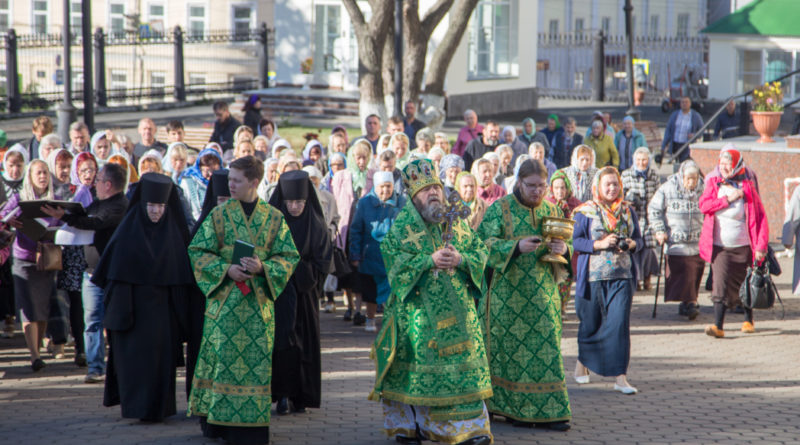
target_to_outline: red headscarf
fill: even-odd
[[[736,177],[745,173],[745,168],[744,161],[742,157],[740,152],[731,144],[726,144],[721,150],[719,160],[721,161],[726,155],[730,157],[732,161],[733,167],[732,172],[729,178],[723,178],[726,179],[732,179]]]

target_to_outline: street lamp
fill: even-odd
[[[69,141],[69,127],[76,117],[76,108],[72,105],[71,96],[72,92],[71,83],[71,40],[70,17],[70,0],[63,0],[63,21],[62,32],[63,54],[64,68],[63,73],[64,99],[61,104],[57,107],[57,114],[58,134],[62,141]]]
[[[628,83],[628,99],[629,107],[625,114],[632,117],[636,120],[639,120],[640,116],[640,111],[635,108],[634,95],[633,55],[633,42],[632,15],[633,7],[630,0],[626,0],[624,8],[626,24],[627,50],[627,56],[626,67]]]

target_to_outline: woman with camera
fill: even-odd
[[[576,221],[573,237],[574,251],[580,253],[577,268],[575,300],[576,312],[580,321],[578,332],[579,353],[574,376],[576,382],[580,384],[589,383],[589,370],[601,375],[616,377],[614,389],[625,394],[634,394],[638,392],[627,380],[626,375],[630,357],[630,313],[635,280],[635,271],[631,255],[644,245],[635,211],[623,200],[621,176],[615,167],[603,167],[595,176],[592,188],[593,199],[575,209],[574,217]]]
[[[739,289],[745,277],[749,265],[762,263],[767,254],[769,232],[766,214],[753,173],[746,168],[740,152],[730,143],[721,149],[718,168],[707,177],[706,187],[699,200],[699,209],[705,214],[699,245],[701,258],[711,264],[713,274],[711,298],[714,303],[715,324],[705,327],[705,334],[717,338],[724,337],[723,323],[726,310],[735,308],[739,301]],[[744,308],[745,320],[740,330],[744,333],[755,333],[752,309]]]

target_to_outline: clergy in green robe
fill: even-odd
[[[453,228],[453,238],[446,247],[442,237],[443,225],[436,217],[444,202],[443,190],[430,160],[414,160],[403,169],[403,179],[410,199],[401,211],[381,244],[381,250],[392,292],[386,305],[382,327],[371,352],[377,368],[375,388],[369,399],[382,402],[385,417],[384,429],[388,436],[397,436],[398,442],[415,443],[426,438],[444,443],[487,444],[491,442],[490,424],[484,401],[492,394],[489,370],[474,301],[481,296],[484,287],[482,279],[487,255],[486,247],[463,220],[457,220]]]
[[[507,418],[516,426],[535,426],[559,430],[568,430],[571,416],[565,379],[565,372],[560,348],[561,336],[561,304],[557,284],[565,278],[568,270],[564,266],[541,261],[541,257],[550,252],[569,258],[571,244],[557,239],[547,242],[542,232],[544,217],[564,217],[561,209],[545,200],[547,173],[541,163],[529,160],[521,164],[515,191],[495,202],[487,211],[477,232],[489,249],[488,267],[494,269],[488,296],[480,302],[479,313],[484,333],[494,395],[487,403],[490,412]]]
[[[280,211],[257,198],[256,189],[263,176],[263,163],[249,156],[235,160],[230,166],[229,183],[231,199],[215,208],[199,228],[188,249],[197,284],[207,298],[202,340],[190,396],[188,414],[199,416],[205,437],[222,438],[231,443],[268,444],[271,402],[271,376],[274,333],[274,300],[279,296],[299,259],[290,231]],[[242,258],[238,263],[233,263],[234,245],[238,240],[254,246],[253,254]]]

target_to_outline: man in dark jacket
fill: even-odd
[[[736,103],[732,100],[726,104],[726,110],[718,116],[715,126],[714,135],[714,139],[719,139],[720,137],[724,139],[738,136],[739,124],[740,119],[736,112]]]
[[[226,151],[234,148],[234,134],[237,128],[243,125],[231,115],[227,103],[222,101],[218,101],[213,104],[213,109],[216,120],[214,126],[214,130],[208,142],[216,142]]]
[[[485,154],[489,152],[493,152],[499,144],[499,126],[497,122],[489,120],[486,124],[482,132],[478,134],[478,137],[469,142],[466,147],[463,157],[466,171],[470,171],[472,165],[474,161],[481,158]]]
[[[92,245],[86,247],[86,258],[89,268],[84,272],[82,293],[85,321],[85,343],[88,372],[84,380],[87,383],[97,383],[103,381],[105,372],[105,343],[103,334],[104,298],[103,290],[90,282],[91,276],[98,261],[115,230],[124,217],[128,203],[124,190],[127,179],[127,172],[121,165],[108,163],[97,173],[96,188],[96,199],[87,207],[85,215],[66,214],[63,208],[43,207],[43,211],[52,217],[60,220],[73,228],[94,231],[94,240]]]

